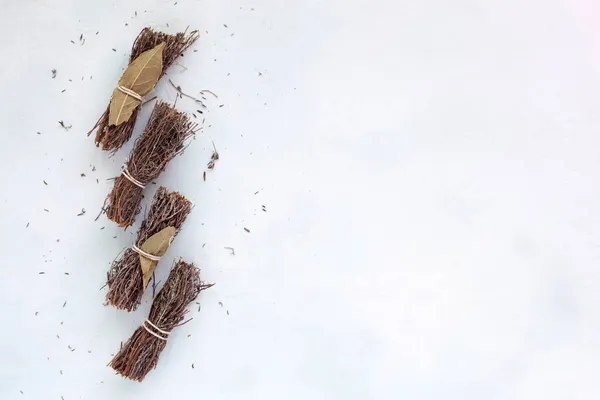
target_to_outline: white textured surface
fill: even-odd
[[[600,236],[600,34],[596,24],[600,8],[594,1],[382,1],[181,0],[177,1],[2,1],[0,82],[2,126],[0,133],[0,247],[2,274],[0,285],[0,399],[9,399],[386,399],[600,399],[600,299],[599,288]],[[146,25],[174,33],[189,25],[204,32],[196,47],[168,75],[188,93],[211,88],[220,98],[210,101],[204,131],[183,156],[173,161],[158,182],[191,197],[197,206],[157,272],[163,282],[171,260],[181,256],[202,266],[204,279],[218,285],[200,295],[201,311],[193,308],[193,321],[174,332],[158,366],[141,385],[115,376],[105,363],[147,315],[148,304],[132,315],[103,306],[105,273],[111,260],[131,241],[137,226],[125,232],[96,214],[134,140],[112,158],[95,148],[86,134],[107,103],[137,32]],[[201,177],[211,153],[212,139],[222,155],[205,183]],[[173,101],[175,93],[163,78],[155,93]],[[194,104],[184,99],[177,106],[193,112]],[[66,132],[56,121],[63,120],[73,128]],[[137,135],[149,112],[138,122]],[[235,247],[235,257],[224,246]]]

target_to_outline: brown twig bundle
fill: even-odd
[[[186,140],[195,133],[196,123],[191,122],[186,114],[178,111],[164,102],[160,102],[155,105],[150,120],[141,137],[137,139],[122,174],[117,177],[113,188],[105,200],[104,209],[107,217],[121,226],[126,227],[132,225],[136,216],[140,212],[144,186],[158,177],[165,168],[169,161],[184,150]]]
[[[154,31],[150,28],[146,27],[140,33],[134,42],[129,61],[130,63],[141,54],[164,42],[166,45],[163,52],[162,63],[163,67],[161,77],[166,71],[184,51],[194,44],[199,37],[198,31],[193,31],[186,35],[186,32],[176,34],[172,35]],[[130,118],[125,122],[115,126],[109,124],[109,116],[110,104],[89,133],[88,136],[97,129],[95,140],[96,145],[104,150],[111,151],[116,151],[131,138],[131,137],[140,106],[136,108]]]
[[[156,367],[160,354],[166,346],[168,336],[174,328],[182,325],[190,321],[182,322],[187,312],[187,306],[194,301],[202,290],[209,288],[213,284],[204,284],[200,278],[200,270],[193,265],[180,259],[172,269],[167,280],[153,302],[149,316],[140,327],[138,327],[131,337],[114,357],[109,364],[114,370],[124,377],[141,382],[150,370]]]
[[[107,284],[109,288],[106,298],[107,302],[119,309],[130,311],[135,310],[140,303],[145,289],[143,285],[143,277],[140,259],[140,255],[130,247],[123,253],[121,257],[113,262],[111,268],[107,274]],[[156,193],[152,202],[149,213],[138,230],[136,244],[139,247],[150,237],[168,227],[174,227],[177,234],[193,207],[192,203],[179,193],[175,192],[169,192],[165,187],[161,186]]]

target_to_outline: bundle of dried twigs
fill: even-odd
[[[140,212],[144,186],[157,178],[166,167],[169,161],[184,150],[186,140],[195,133],[197,124],[190,121],[187,114],[178,111],[164,102],[159,102],[154,108],[148,124],[141,137],[137,139],[122,174],[115,179],[114,187],[107,197],[104,204],[104,210],[109,219],[124,227],[132,225],[136,216]]]
[[[194,44],[198,40],[199,36],[198,31],[193,31],[188,34],[185,32],[172,35],[154,31],[147,27],[142,30],[136,39],[132,47],[129,63],[132,63],[140,54],[153,48],[161,43],[165,43],[162,60],[162,76],[166,71],[184,51]],[[88,136],[97,129],[95,139],[96,145],[104,150],[111,151],[116,151],[126,142],[131,138],[137,115],[139,111],[139,107],[136,108],[130,118],[125,122],[118,125],[109,125],[109,116],[110,104],[89,133]]]
[[[143,281],[143,274],[141,266],[140,255],[130,247],[123,253],[121,257],[113,262],[111,268],[107,274],[107,284],[109,288],[106,298],[107,302],[119,309],[130,311],[135,310],[140,303],[145,289]],[[179,193],[175,192],[169,192],[165,187],[161,186],[156,193],[152,202],[149,213],[139,228],[135,244],[139,248],[149,238],[167,227],[174,227],[177,234],[193,207],[192,203]]]
[[[180,259],[172,269],[167,280],[153,302],[149,316],[140,327],[138,327],[131,337],[114,357],[109,364],[115,371],[127,378],[141,382],[150,370],[156,367],[160,354],[166,346],[168,336],[173,329],[190,321],[182,322],[187,311],[186,307],[195,300],[201,291],[212,286],[212,284],[204,284],[200,278],[200,270],[193,265]]]

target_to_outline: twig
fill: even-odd
[[[143,106],[149,102],[154,100],[158,97],[157,96],[153,96],[153,97],[143,102],[142,105]]]
[[[209,93],[215,97],[215,98],[219,98],[218,97],[215,93],[210,90],[205,89],[200,91],[201,94],[205,93]]]
[[[235,255],[235,251],[234,248],[230,247],[223,247],[226,249],[230,250],[232,255]]]
[[[169,83],[176,89],[180,96],[184,96],[195,101],[197,103],[202,104],[200,105],[204,108],[207,108],[205,104],[202,101],[202,100],[196,98],[183,92],[180,86],[175,85],[169,77]]]
[[[179,66],[185,70],[186,72],[188,69],[188,68],[181,64],[177,62],[175,64]]]

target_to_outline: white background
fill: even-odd
[[[600,31],[597,27],[600,5],[592,0],[396,1],[373,0],[317,1],[234,0],[162,1],[1,0],[0,127],[0,255],[0,399],[409,399],[598,399],[600,358],[600,246]],[[103,306],[105,274],[113,257],[130,245],[139,223],[125,232],[104,217],[94,220],[134,140],[112,157],[100,151],[86,135],[104,109],[125,65],[134,37],[146,25],[171,33],[190,27],[202,31],[201,39],[167,75],[192,96],[208,88],[220,97],[209,100],[204,128],[185,154],[174,160],[157,182],[188,196],[197,205],[157,271],[163,283],[173,260],[181,256],[200,265],[204,280],[217,283],[190,308],[193,321],[173,333],[157,367],[142,384],[118,377],[106,364],[148,313],[149,303],[130,314]],[[154,93],[174,102],[176,93],[163,78]],[[214,140],[221,158],[202,181]],[[199,107],[184,98],[176,106],[190,113]],[[152,107],[146,106],[134,134],[139,135]],[[150,185],[143,205],[147,205],[157,186]]]

